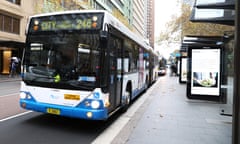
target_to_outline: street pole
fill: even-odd
[[[235,38],[234,57],[234,87],[233,106],[233,115],[232,134],[232,144],[239,144],[240,142],[239,137],[240,139],[240,131],[239,133],[240,127],[240,97],[239,99],[240,93],[240,64],[239,66],[240,58],[240,0],[235,0]]]

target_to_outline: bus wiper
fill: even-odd
[[[39,81],[37,80],[41,79],[41,81],[46,81],[46,79],[49,80],[53,80],[55,81],[49,81],[51,82],[55,82],[56,79],[54,78],[56,77],[47,77],[41,76],[43,77],[36,77],[30,80],[30,82]]]
[[[73,80],[75,81],[69,81],[68,84],[70,84],[72,86],[80,88],[89,89],[89,86],[91,88],[92,86],[93,88],[95,83],[93,82],[83,81],[79,81]]]

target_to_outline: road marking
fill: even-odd
[[[19,95],[19,91],[18,93],[13,93],[5,95],[1,95],[0,98],[11,96],[14,96]]]
[[[0,120],[0,122],[3,122],[11,119],[25,115],[32,112],[33,111],[28,111],[15,115],[11,116]]]

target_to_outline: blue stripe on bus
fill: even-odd
[[[20,106],[25,105],[25,107],[23,108],[27,109],[44,113],[47,113],[47,108],[50,108],[60,110],[60,116],[64,116],[78,118],[92,120],[104,120],[108,118],[108,114],[107,109],[89,109],[78,107],[70,107],[58,105],[49,104],[36,102],[22,99],[20,99]],[[87,117],[87,112],[92,112],[92,117],[90,118]]]
[[[143,92],[145,89],[144,87],[140,89],[135,89],[133,92],[132,99],[133,99]]]

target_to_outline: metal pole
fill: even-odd
[[[232,134],[232,144],[239,144],[240,142],[239,137],[240,139],[240,131],[239,133],[240,127],[240,97],[239,99],[240,93],[240,64],[239,66],[240,58],[240,0],[235,0],[235,38],[234,57],[234,87],[233,106],[233,115]]]

